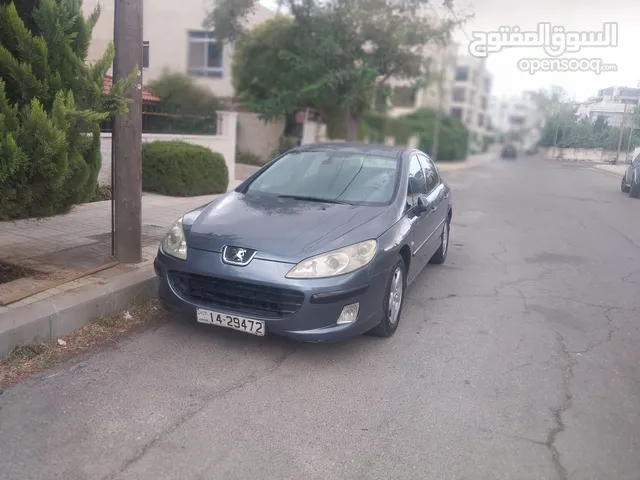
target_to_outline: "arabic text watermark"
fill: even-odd
[[[615,72],[618,68],[616,64],[612,64],[604,63],[602,59],[598,58],[521,58],[517,63],[518,69],[533,75],[539,72],[587,72],[594,73],[598,75],[604,72]]]
[[[604,23],[601,31],[570,31],[561,26],[555,26],[548,22],[538,23],[536,31],[522,31],[518,26],[501,26],[496,31],[486,32],[476,31],[471,33],[473,38],[469,46],[469,52],[473,57],[485,58],[492,53],[496,53],[508,48],[524,47],[528,48],[533,47],[543,48],[546,54],[551,57],[559,57],[566,53],[576,53],[585,48],[618,47],[618,24],[613,22]]]

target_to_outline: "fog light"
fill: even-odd
[[[347,324],[355,322],[357,320],[359,309],[359,303],[354,303],[344,307],[336,323],[339,325],[342,324]]]

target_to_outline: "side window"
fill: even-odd
[[[438,174],[437,170],[431,159],[424,155],[420,155],[420,162],[424,169],[426,179],[427,187],[427,192],[433,191],[440,183],[440,178]]]
[[[417,201],[418,195],[427,195],[427,185],[423,170],[419,161],[417,155],[413,154],[410,159],[408,183],[408,203],[413,206]]]
[[[633,162],[633,165],[636,166],[640,166],[640,153],[635,159]]]

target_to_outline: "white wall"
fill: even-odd
[[[264,161],[270,160],[269,156],[278,146],[281,137],[285,128],[285,119],[282,117],[270,122],[265,122],[259,119],[257,114],[249,112],[238,112],[238,119],[237,144],[237,150],[244,153],[251,153],[258,156]]]
[[[551,147],[544,150],[543,151],[544,158],[552,160],[579,161],[597,163],[604,163],[615,157],[617,152],[614,150],[594,149],[572,148],[557,148]],[[620,154],[620,162],[624,163],[626,154],[623,150]]]
[[[143,143],[161,140],[166,141],[179,140],[194,144],[203,146],[223,155],[228,169],[230,183],[235,180],[235,163],[237,124],[237,112],[218,112],[219,118],[218,135],[192,135],[170,134],[156,134],[142,133],[142,139]],[[101,136],[101,145],[102,163],[100,172],[98,178],[99,183],[104,184],[111,184],[112,133],[103,133]]]

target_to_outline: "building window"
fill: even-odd
[[[143,45],[143,52],[142,67],[145,68],[149,68],[149,42],[144,40]]]
[[[488,103],[486,97],[482,97],[481,100],[481,108],[486,111]]]
[[[456,102],[465,102],[466,95],[465,89],[461,87],[457,87],[453,89],[453,101]]]
[[[453,117],[461,120],[463,116],[463,112],[462,108],[457,107],[453,107],[452,109],[451,107],[451,116]]]
[[[458,81],[466,81],[468,80],[469,72],[467,67],[457,67],[456,69],[455,80]]]
[[[193,76],[220,78],[223,76],[223,45],[215,40],[211,32],[203,31],[190,31],[188,34],[189,38],[188,51],[188,73]]]
[[[481,112],[479,115],[478,113],[478,126],[483,126],[484,124],[484,116]]]
[[[394,106],[401,107],[414,107],[416,102],[416,90],[414,87],[406,86],[399,86],[394,88],[392,93],[391,102]]]

